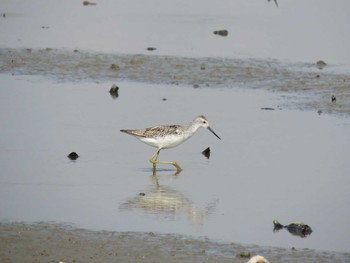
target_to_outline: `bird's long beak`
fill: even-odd
[[[221,138],[210,128],[212,127],[208,127],[208,131],[209,129],[217,138],[221,140]]]

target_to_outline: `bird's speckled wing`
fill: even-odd
[[[132,130],[121,130],[121,131],[135,136],[142,137],[152,138],[159,137],[163,137],[167,135],[172,135],[170,134],[178,135],[182,133],[183,132],[181,126],[177,125],[164,125],[162,126],[156,126],[144,129]]]

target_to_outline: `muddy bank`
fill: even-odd
[[[84,81],[99,82],[104,81],[132,81],[155,84],[167,84],[189,86],[196,88],[209,87],[256,89],[263,89],[279,93],[289,98],[287,107],[305,110],[311,110],[322,113],[350,114],[350,74],[334,73],[336,67],[327,65],[320,70],[316,62],[304,63],[285,63],[274,60],[207,58],[199,58],[145,55],[130,55],[99,53],[74,50],[36,49],[0,49],[0,73],[10,73],[16,75],[41,75],[59,81],[79,82]],[[337,99],[332,102],[332,95]]]
[[[257,254],[263,255],[272,262],[350,262],[350,253],[328,252],[323,252],[305,249],[302,250],[252,246],[246,246],[235,243],[220,243],[211,241],[205,238],[195,239],[185,236],[169,234],[122,232],[94,231],[73,228],[72,226],[40,223],[36,224],[10,223],[0,223],[0,262],[7,262],[106,262],[201,262],[205,261],[214,262],[247,262],[250,256]]]

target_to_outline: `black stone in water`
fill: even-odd
[[[217,30],[213,32],[214,34],[222,36],[227,36],[228,34],[228,30]]]
[[[276,110],[274,108],[270,107],[262,107],[261,110]]]
[[[114,84],[113,84],[109,92],[113,99],[114,97],[114,99],[118,98],[119,94],[118,95],[119,87]]]
[[[203,152],[202,150],[202,153],[205,157],[209,159],[210,157],[210,147],[206,148]]]
[[[76,160],[79,156],[76,152],[71,152],[67,157],[72,160]]]

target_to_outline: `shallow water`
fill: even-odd
[[[61,83],[46,81],[38,77],[2,75],[0,159],[2,169],[0,180],[0,220],[41,221],[68,222],[84,228],[123,231],[148,231],[206,236],[215,240],[270,246],[305,248],[340,251],[348,251],[349,238],[348,223],[350,217],[348,208],[349,192],[349,124],[348,118],[277,108],[284,100],[270,92],[207,88],[195,89],[173,86],[120,82],[119,98],[113,99],[108,93],[111,83]],[[197,114],[205,114],[214,129],[222,139],[221,141],[207,131],[201,130],[189,141],[176,149],[161,151],[160,159],[177,161],[184,170],[177,176],[171,166],[160,166],[155,178],[148,160],[155,150],[118,131],[123,128],[139,128],[165,123],[188,124]],[[287,231],[272,233],[272,219],[276,219],[285,224],[298,220],[303,221],[312,227],[313,233],[305,238],[290,235]],[[74,150],[81,156],[75,161],[71,161],[65,156]],[[211,148],[212,153],[209,161],[200,153],[207,147]],[[261,110],[262,107],[273,107],[277,110]]]
[[[331,1],[324,0],[294,1],[279,1],[279,8],[272,1],[260,0],[249,1],[239,0],[204,1],[200,0],[161,1],[157,0],[141,1],[131,1],[121,0],[98,2],[96,6],[83,6],[81,1],[62,0],[58,1],[37,0],[26,2],[19,0],[1,0],[0,14],[5,13],[6,17],[0,20],[1,47],[26,48],[62,48],[88,50],[111,53],[140,54],[149,54],[148,47],[156,47],[155,53],[161,55],[200,57],[268,58],[298,62],[315,62],[321,59],[327,63],[350,71],[350,53],[347,48],[350,46],[349,19],[350,2],[341,0]],[[214,30],[227,29],[229,33],[227,37],[213,35]]]

